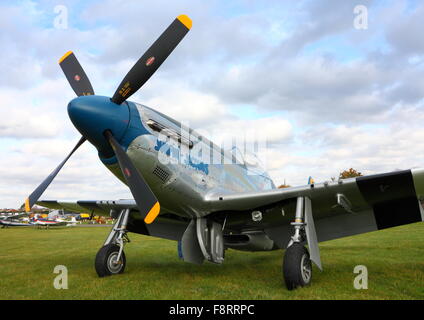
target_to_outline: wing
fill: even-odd
[[[2,220],[14,220],[19,219],[25,217],[29,216],[28,215],[28,213],[22,213],[20,214],[19,214],[11,216],[3,217]]]
[[[321,183],[297,187],[258,192],[231,194],[211,194],[206,197],[203,212],[221,220],[225,225],[226,230],[241,232],[248,230],[258,230],[265,231],[270,238],[280,247],[285,247],[291,235],[290,224],[293,220],[295,211],[296,198],[300,196],[309,197],[312,202],[312,210],[317,232],[318,242],[342,237],[396,226],[424,220],[424,214],[419,200],[424,199],[424,169],[408,170]],[[87,212],[104,215],[109,215],[111,209],[120,210],[128,208],[138,210],[134,200],[107,200],[105,201],[77,201],[73,202],[39,201],[37,204],[54,209],[64,209],[75,212]],[[188,225],[188,221],[181,221],[160,215],[156,224],[147,225],[135,219],[133,220],[134,228],[130,231],[179,241]],[[252,220],[251,212],[257,210],[263,212],[263,219],[259,222]]]
[[[312,203],[312,210],[317,232],[318,241],[322,241],[396,226],[424,220],[424,216],[420,200],[424,199],[424,169],[414,169],[360,177],[297,187],[280,189],[253,193],[237,194],[213,194],[208,196],[207,201],[208,205],[218,216],[225,217],[228,228],[238,231],[247,230],[264,230],[280,247],[284,247],[290,236],[290,223],[294,218],[296,198],[300,196],[309,197]],[[259,223],[252,220],[252,212],[257,210],[263,212],[263,218]]]
[[[125,209],[133,209],[127,228],[131,232],[172,240],[180,240],[189,222],[183,219],[176,219],[168,215],[164,214],[157,218],[153,224],[146,224],[140,217],[135,200],[84,200],[71,202],[67,201],[63,202],[54,200],[43,200],[37,202],[38,205],[52,209],[64,209],[72,212],[81,213],[88,213],[96,215],[110,215],[111,210],[119,211]]]

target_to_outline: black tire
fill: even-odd
[[[95,259],[95,268],[97,273],[99,277],[103,277],[123,273],[126,265],[126,259],[125,254],[123,251],[121,257],[119,264],[114,264],[113,261],[116,261],[116,258],[119,253],[119,246],[115,244],[109,244],[102,247],[98,252]]]
[[[308,250],[302,245],[298,243],[293,243],[290,247],[286,249],[284,257],[283,266],[283,275],[287,289],[292,290],[298,287],[308,286],[311,282],[312,276],[312,265],[309,254]]]

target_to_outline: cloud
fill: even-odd
[[[67,102],[75,96],[68,88],[67,80],[59,82],[50,80],[45,80],[30,88],[24,89],[19,87],[15,88],[4,87],[0,86],[0,98],[1,102],[0,115],[1,120],[0,127],[0,138],[14,138],[18,139],[29,138],[55,137],[61,133],[65,135],[74,130],[67,116]]]
[[[341,122],[361,121],[365,118],[369,119],[387,110],[388,105],[382,91],[375,86],[383,76],[383,72],[371,64],[364,62],[341,63],[321,57],[315,58],[298,58],[280,64],[276,61],[260,63],[253,66],[234,68],[223,74],[217,75],[204,85],[203,89],[220,96],[222,100],[234,103],[252,104],[263,110],[273,110],[290,111],[301,113],[312,121]],[[220,81],[216,81],[219,76]]]
[[[0,190],[2,206],[18,207],[24,200],[57,166],[71,150],[75,142],[61,139],[43,139],[33,143],[27,143],[20,146],[13,145],[1,151],[9,156],[0,158],[0,173],[1,181]],[[128,188],[116,178],[99,161],[94,147],[85,142],[68,161],[56,178],[42,196],[42,199],[80,200],[85,199],[107,199],[132,198]]]
[[[388,25],[385,33],[388,43],[391,47],[392,53],[400,57],[404,56],[421,55],[424,50],[424,39],[421,37],[417,37],[412,30],[421,30],[424,26],[424,22],[422,18],[424,11],[424,6],[421,4],[417,6],[415,10],[408,10],[408,2],[401,2],[398,8],[404,14],[397,14],[396,19],[391,21]]]

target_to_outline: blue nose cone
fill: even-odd
[[[74,99],[68,104],[68,114],[72,122],[79,132],[97,148],[102,157],[109,158],[115,154],[103,134],[106,130],[110,130],[118,141],[125,135],[130,119],[129,108],[126,102],[119,105],[112,102],[109,97],[107,97],[92,95],[94,96],[81,96]]]

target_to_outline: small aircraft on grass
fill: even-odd
[[[32,218],[30,218],[28,222],[21,222],[21,218],[28,216],[28,213],[24,213],[5,217],[0,217],[0,224],[2,228],[15,226],[24,227],[35,226],[40,227],[44,227],[48,228],[52,226],[75,226],[77,222],[75,218],[76,217],[72,217],[70,221],[62,219],[55,219],[39,218],[37,215]]]
[[[28,213],[22,213],[18,214],[9,216],[1,216],[0,219],[0,224],[2,227],[3,228],[14,226],[23,227],[32,226],[32,224],[23,222],[22,223],[21,218],[29,216],[28,215]]]
[[[48,228],[54,226],[74,226],[76,225],[76,221],[75,217],[72,217],[70,221],[58,218],[56,219],[40,218],[36,217],[38,218],[34,218],[31,222],[32,225],[35,225],[39,227],[43,227]]]
[[[247,163],[234,161],[234,154],[225,153],[216,145],[190,128],[185,128],[177,121],[149,107],[126,100],[148,80],[193,26],[189,17],[180,14],[134,65],[119,85],[112,98],[96,95],[86,74],[72,52],[67,53],[58,61],[66,77],[78,97],[68,103],[68,113],[72,122],[82,136],[74,148],[52,173],[24,201],[27,212],[36,203],[44,207],[111,216],[117,220],[105,242],[96,255],[95,268],[100,277],[122,273],[126,264],[124,246],[128,241],[127,233],[131,232],[178,241],[179,254],[184,261],[200,264],[205,260],[219,264],[223,263],[225,249],[256,251],[284,249],[283,276],[288,289],[309,285],[312,277],[312,261],[322,270],[318,242],[422,221],[424,216],[420,201],[424,195],[424,169],[417,169],[400,171],[321,183],[312,183],[302,186],[277,189],[268,174]],[[119,179],[129,187],[135,200],[84,200],[72,202],[50,200],[38,201],[41,195],[71,156],[87,139],[97,149],[100,161]],[[198,149],[217,155],[223,161],[210,163],[196,158]],[[183,156],[178,163],[161,160],[174,157],[175,152]]]

